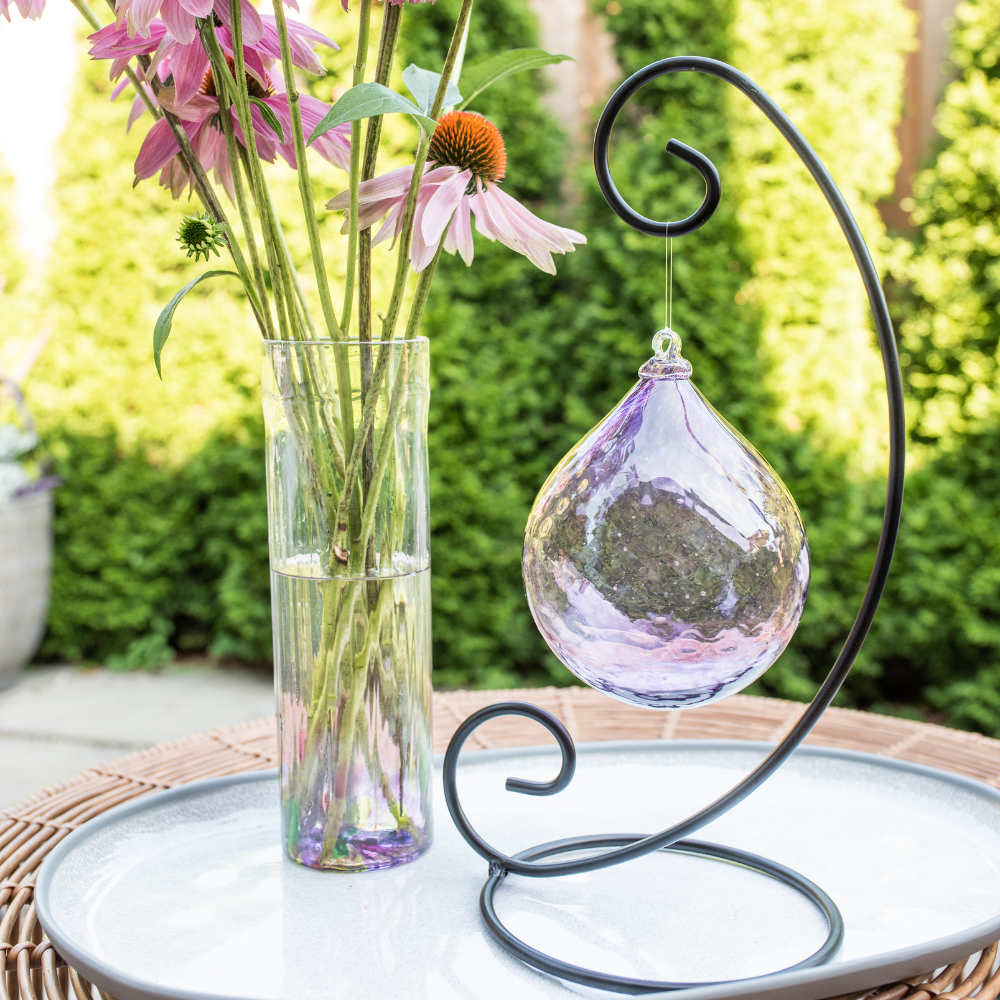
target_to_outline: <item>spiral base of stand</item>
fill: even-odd
[[[678,982],[636,979],[591,970],[562,961],[534,948],[514,935],[501,921],[494,904],[495,894],[508,875],[501,865],[495,863],[480,895],[480,909],[488,930],[496,942],[512,955],[532,968],[563,980],[606,991],[635,995],[713,985],[722,981]],[[805,969],[824,964],[835,952],[843,939],[844,921],[835,903],[819,886],[793,870],[758,855],[721,845],[695,840],[683,840],[661,850],[705,857],[733,863],[776,879],[795,889],[812,902],[824,915],[828,928],[827,938],[818,950],[799,963],[767,974]],[[543,844],[518,853],[516,859],[529,862],[574,851],[624,847],[644,839],[644,835],[624,834],[573,838]]]

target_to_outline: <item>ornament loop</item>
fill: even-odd
[[[653,342],[654,357],[643,364],[638,372],[641,378],[657,380],[662,379],[675,380],[690,379],[692,372],[692,365],[681,356],[681,339],[678,334],[669,328],[665,328],[654,335]]]

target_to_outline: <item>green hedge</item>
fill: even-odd
[[[67,482],[57,491],[52,606],[42,656],[63,659],[106,660],[121,667],[153,666],[176,654],[197,652],[252,661],[268,660],[271,652],[267,532],[260,418],[249,418],[235,432],[214,435],[181,469],[154,464],[141,448],[122,455],[115,436],[61,435],[50,442],[57,470]]]
[[[851,0],[806,11],[797,0],[646,0],[606,18],[625,73],[665,54],[699,53],[736,62],[786,105],[839,180],[883,266],[890,266],[920,453],[908,484],[905,524],[886,598],[842,702],[1000,732],[997,506],[999,434],[992,407],[997,336],[996,159],[977,154],[1000,138],[994,55],[1000,0],[962,5],[954,55],[963,75],[947,92],[941,155],[918,187],[915,211],[922,237],[906,244],[887,242],[873,206],[891,187],[902,59],[913,25],[901,1]],[[47,658],[104,659],[124,668],[154,663],[180,650],[266,661],[270,647],[261,443],[254,345],[227,290],[206,292],[171,345],[167,387],[134,374],[147,362],[150,314],[187,272],[169,248],[177,207],[163,198],[97,197],[97,177],[108,167],[124,171],[131,155],[108,142],[89,145],[65,171],[58,289],[67,332],[32,390],[66,484],[59,492],[53,611],[43,653]],[[717,80],[687,74],[659,81],[638,95],[616,129],[613,169],[625,196],[648,216],[677,219],[697,204],[702,187],[690,169],[662,153],[672,135],[710,154],[723,174],[724,203],[708,226],[676,243],[675,320],[701,389],[764,453],[794,490],[807,524],[814,564],[810,601],[794,642],[756,690],[807,698],[834,658],[868,579],[884,496],[884,405],[863,293],[841,238],[812,183],[760,118]],[[506,249],[477,238],[474,267],[445,256],[424,324],[432,343],[431,451],[436,683],[442,685],[571,682],[530,622],[520,577],[520,543],[527,510],[551,466],[628,390],[663,318],[664,246],[619,224],[599,196],[586,160],[574,161],[541,99],[545,83],[538,77],[504,81],[478,107],[498,123],[510,147],[507,189],[547,218],[584,230],[590,243],[558,261],[559,275],[550,277]],[[500,48],[537,43],[527,0],[481,0],[469,39],[468,64]],[[439,63],[456,0],[406,8],[400,62]],[[72,129],[93,134],[119,127],[119,111],[94,98],[108,89],[91,70]],[[198,324],[219,307],[233,311],[232,329],[217,337]],[[96,270],[115,275],[114,291],[96,304],[86,284]],[[338,4],[323,3],[321,26],[345,42]]]
[[[881,696],[931,707],[947,722],[1000,737],[1000,517],[1000,369],[996,363],[1000,337],[1000,43],[1000,1],[976,0],[958,5],[950,55],[957,77],[947,88],[935,118],[941,141],[932,165],[918,176],[911,208],[918,231],[916,238],[895,243],[892,270],[901,337],[901,359],[908,384],[914,471],[909,478],[904,532],[885,611],[881,613],[872,646],[885,665]]]

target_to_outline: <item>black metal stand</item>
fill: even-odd
[[[706,156],[672,139],[666,150],[694,165],[706,179],[707,195],[701,207],[685,221],[661,223],[644,218],[624,203],[611,178],[607,155],[612,124],[630,97],[644,84],[660,76],[681,71],[703,72],[724,79],[742,91],[772,122],[798,154],[822,190],[845,235],[865,285],[882,354],[888,401],[890,445],[887,499],[878,549],[868,587],[852,629],[826,680],[789,733],[753,771],[721,797],[679,823],[653,835],[616,835],[577,838],[540,845],[509,857],[485,842],[470,825],[459,802],[455,772],[461,748],[473,730],[492,717],[511,714],[533,718],[551,731],[562,751],[562,768],[554,780],[542,783],[509,777],[506,790],[546,796],[564,789],[574,777],[576,754],[570,735],[557,719],[537,707],[520,703],[501,703],[476,712],[461,725],[449,744],[444,763],[444,788],[449,811],[463,837],[489,864],[489,877],[481,892],[481,909],[489,931],[501,946],[530,966],[563,979],[588,986],[625,993],[638,994],[709,984],[647,981],[614,976],[573,966],[535,950],[507,931],[493,906],[496,890],[510,873],[528,877],[549,877],[593,871],[667,849],[734,862],[785,882],[807,896],[824,912],[830,929],[825,944],[810,957],[784,971],[815,966],[827,961],[841,944],[844,923],[833,901],[821,889],[802,876],[772,861],[719,845],[684,839],[731,809],[763,783],[789,758],[829,705],[845,679],[866,637],[887,579],[900,520],[904,484],[905,430],[902,387],[893,329],[877,273],[856,222],[839,189],[807,141],[775,102],[745,75],[728,64],[703,57],[673,57],[653,63],[626,80],[613,95],[600,118],[595,137],[595,167],[602,192],[614,212],[640,232],[663,237],[691,233],[709,220],[720,199],[719,175]],[[590,848],[597,852],[581,858],[543,863],[543,859]]]

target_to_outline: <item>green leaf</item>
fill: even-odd
[[[415,99],[418,106],[423,113],[429,115],[440,83],[441,75],[412,64],[403,71],[402,76],[403,81]],[[443,107],[450,107],[458,104],[463,99],[458,87],[450,81],[446,91]]]
[[[460,83],[461,90],[468,95],[459,106],[457,110],[465,109],[474,98],[490,86],[512,74],[572,59],[570,56],[550,53],[540,49],[523,48],[510,50],[490,58],[463,73]]]
[[[200,282],[205,279],[217,276],[229,275],[240,278],[236,272],[221,270],[213,270],[202,274],[190,282],[177,292],[160,314],[154,327],[153,354],[154,362],[159,376],[162,381],[161,360],[161,352],[169,336],[174,312],[182,299]]]
[[[250,95],[249,101],[258,108],[265,122],[272,130],[278,138],[279,142],[283,145],[285,141],[281,124],[272,108],[261,99]]]
[[[357,85],[348,90],[331,108],[310,136],[307,145],[336,126],[349,122],[390,113],[408,113],[429,133],[433,132],[437,122],[427,116],[413,103],[401,95],[378,83],[369,82]]]

